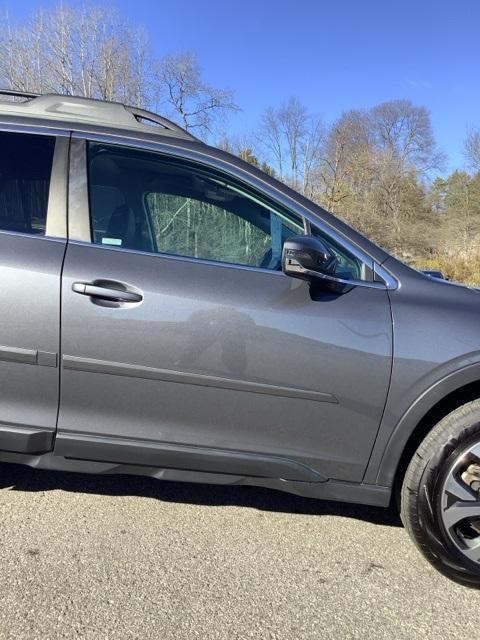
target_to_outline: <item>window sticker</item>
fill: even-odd
[[[122,246],[122,240],[118,238],[114,238],[104,237],[102,239],[102,244],[118,246]]]

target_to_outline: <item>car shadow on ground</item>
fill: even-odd
[[[397,511],[391,507],[387,509],[381,508],[305,498],[280,491],[249,486],[215,485],[162,481],[146,477],[123,475],[92,475],[79,473],[46,471],[9,463],[0,463],[0,489],[28,492],[41,492],[53,490],[111,496],[139,496],[160,500],[166,502],[190,504],[205,506],[234,506],[251,508],[269,512],[277,512],[317,516],[330,515],[357,519],[379,525],[398,527],[402,525]]]

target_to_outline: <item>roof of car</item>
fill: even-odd
[[[53,120],[57,122],[75,122],[119,129],[125,129],[140,132],[157,133],[182,139],[198,141],[193,135],[175,123],[164,117],[149,111],[117,102],[111,102],[75,96],[52,94],[45,94],[41,95],[32,93],[0,89],[0,96],[6,96],[14,99],[0,100],[0,113]]]

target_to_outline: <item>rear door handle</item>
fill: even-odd
[[[75,282],[72,286],[72,290],[77,293],[91,297],[120,302],[125,302],[130,303],[141,302],[143,298],[141,294],[105,286],[101,286],[89,283]]]

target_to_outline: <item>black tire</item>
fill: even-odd
[[[418,548],[428,561],[447,577],[465,586],[480,589],[480,563],[470,561],[452,541],[446,530],[442,520],[441,507],[442,488],[448,473],[457,460],[460,465],[460,457],[475,444],[480,442],[480,400],[475,400],[460,407],[442,419],[428,434],[418,448],[410,462],[405,475],[401,492],[401,517],[405,527]]]

